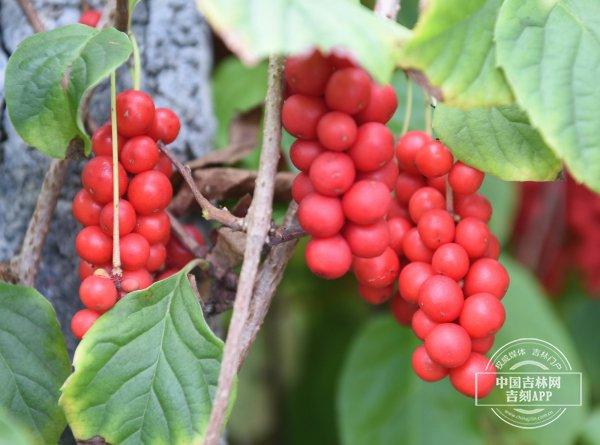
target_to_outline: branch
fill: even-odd
[[[281,129],[280,116],[283,92],[283,59],[279,56],[271,56],[269,62],[269,75],[267,95],[265,103],[265,114],[263,136],[263,144],[253,200],[247,216],[248,225],[246,245],[232,317],[230,324],[221,365],[217,389],[209,422],[207,427],[204,445],[218,445],[230,397],[232,384],[242,359],[246,335],[244,330],[250,316],[251,302],[263,247],[270,227],[275,174],[280,155]]]
[[[29,22],[31,26],[35,33],[43,32],[46,30],[44,25],[37,13],[37,12],[29,0],[18,0],[19,5]]]
[[[114,27],[119,31],[127,33],[129,26],[129,21],[128,0],[116,0],[115,14],[114,19]]]

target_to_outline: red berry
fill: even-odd
[[[425,145],[431,141],[431,137],[422,131],[409,131],[401,136],[396,145],[396,156],[400,165],[406,172],[415,174],[419,172],[415,164],[415,159],[417,154]]]
[[[440,323],[450,322],[455,320],[460,316],[464,301],[463,293],[457,282],[450,278],[442,275],[434,275],[426,280],[419,289],[419,305],[426,315],[434,321]]]
[[[326,86],[325,95],[325,99],[328,107],[334,110],[341,111],[350,114],[355,114],[365,108],[369,102],[371,81],[369,75],[363,70],[359,68],[344,68],[335,72],[330,78]]]
[[[296,203],[300,203],[306,196],[316,191],[311,182],[308,175],[304,172],[300,172],[295,178],[292,184],[291,189],[291,193],[292,197]]]
[[[308,171],[312,163],[323,151],[323,147],[316,141],[298,139],[290,146],[290,159],[295,167],[302,171]]]
[[[472,352],[476,352],[482,354],[487,353],[492,347],[494,343],[495,338],[494,334],[489,336],[475,339],[472,339]]]
[[[349,223],[344,227],[343,235],[351,249],[353,255],[364,258],[372,258],[380,255],[385,251],[389,244],[389,231],[386,221],[382,220],[370,225],[360,225]]]
[[[117,300],[117,290],[111,278],[92,275],[84,279],[81,284],[79,290],[80,299],[87,308],[95,311],[101,313],[105,312],[114,306]]]
[[[403,326],[410,326],[412,318],[418,309],[418,305],[410,303],[405,300],[398,294],[397,294],[392,300],[390,307],[392,313],[394,317],[399,324]]]
[[[112,201],[113,195],[113,168],[112,159],[107,156],[96,156],[89,161],[85,166],[82,172],[81,178],[83,186],[90,194],[95,201],[101,204],[105,204]],[[119,163],[118,168],[119,196],[123,195],[127,189],[128,178],[123,166]]]
[[[81,13],[78,23],[89,26],[93,28],[96,27],[101,17],[101,11],[95,10],[88,10]]]
[[[454,219],[450,213],[442,209],[431,209],[422,214],[418,223],[418,231],[421,238],[426,246],[431,249],[436,249],[443,244],[449,243],[454,240],[455,228]]]
[[[356,173],[353,162],[347,154],[325,151],[314,160],[310,168],[309,175],[310,181],[317,192],[324,195],[333,197],[342,195],[353,185]]]
[[[158,160],[154,168],[156,170],[161,172],[166,176],[169,178],[172,176],[173,172],[173,166],[170,160],[165,154],[161,153],[160,152]]]
[[[484,177],[484,173],[459,161],[454,164],[454,165],[450,171],[448,178],[449,184],[455,193],[466,195],[470,195],[476,192],[482,184]]]
[[[137,175],[131,180],[128,191],[128,199],[138,214],[147,215],[160,212],[167,208],[171,200],[173,192],[171,184],[168,178],[162,173],[155,170],[146,171]]]
[[[354,162],[357,170],[362,171],[373,171],[382,167],[393,158],[393,136],[391,132],[385,125],[375,122],[372,122],[361,125],[358,129],[356,140],[353,145],[349,148],[348,153]]]
[[[355,257],[353,263],[353,271],[359,283],[372,287],[386,287],[392,284],[398,277],[400,266],[398,258],[394,251],[388,247],[381,255],[371,258],[365,258]]]
[[[72,213],[77,221],[84,226],[98,225],[99,223],[102,206],[93,200],[91,195],[87,190],[83,189],[76,194],[72,204]]]
[[[315,139],[317,132],[317,124],[323,114],[327,113],[327,109],[322,99],[319,98],[295,94],[286,99],[283,105],[281,114],[282,124],[289,133],[298,138],[307,139]]]
[[[112,239],[104,233],[98,226],[89,226],[82,229],[78,234],[75,241],[75,245],[77,253],[81,258],[93,264],[100,264],[109,263],[112,257]]]
[[[72,318],[70,326],[73,334],[77,339],[81,340],[86,333],[100,316],[100,314],[96,312],[89,309],[82,309],[75,313]]]
[[[176,269],[168,269],[158,275],[156,281],[160,281],[165,279],[177,273],[179,271]]]
[[[326,149],[337,151],[342,151],[347,149],[355,142],[357,135],[357,127],[354,119],[347,114],[337,111],[333,111],[325,114],[321,117],[317,125],[317,133],[319,141]]]
[[[349,247],[346,241],[339,234],[330,238],[312,239],[307,243],[305,254],[305,259],[308,267],[314,274],[327,279],[335,279],[344,275],[350,268],[352,264],[352,255]]]
[[[490,232],[490,234],[488,242],[488,246],[485,254],[483,255],[486,257],[494,259],[499,259],[501,247],[498,238],[495,236]]]
[[[416,348],[412,356],[412,366],[416,375],[423,380],[429,382],[434,382],[443,379],[448,373],[447,369],[433,361],[422,344]]]
[[[138,90],[128,90],[117,94],[116,101],[117,126],[119,134],[127,137],[132,137],[144,135],[151,129],[155,114],[155,107],[152,98],[147,94]]]
[[[80,280],[82,281],[89,276],[93,274],[96,268],[94,265],[84,260],[80,260],[79,263],[78,269]]]
[[[136,221],[135,232],[143,236],[147,240],[149,244],[164,243],[168,241],[170,233],[170,220],[168,215],[165,211],[154,214],[138,216]]]
[[[136,225],[136,216],[135,211],[129,202],[123,199],[119,199],[119,235],[123,236],[133,231]],[[107,235],[112,236],[113,230],[113,219],[114,213],[113,204],[112,202],[105,205],[102,209],[100,217],[100,227]]]
[[[486,224],[482,221],[472,217],[464,218],[457,224],[455,234],[455,242],[461,245],[468,254],[470,258],[478,258],[484,255],[487,249],[490,233]]]
[[[494,334],[503,326],[505,319],[505,310],[499,299],[490,293],[478,293],[470,296],[466,299],[460,316],[460,324],[472,338],[480,338],[489,336]]]
[[[131,292],[144,289],[148,287],[153,283],[153,279],[151,274],[145,269],[138,269],[136,270],[124,270],[122,276],[121,285],[122,289],[126,292]]]
[[[291,90],[295,93],[306,94],[306,95],[319,96],[323,94],[328,81],[334,70],[333,64],[318,51],[314,51],[308,55],[290,57],[285,61],[284,76],[286,81]]]
[[[433,328],[439,324],[429,318],[423,310],[419,309],[415,313],[412,318],[411,326],[415,334],[419,339],[424,340],[427,336],[433,329]]]
[[[164,264],[166,259],[166,247],[162,244],[154,244],[150,245],[149,254],[148,260],[145,266],[149,272],[155,272],[159,270]]]
[[[450,370],[450,380],[452,384],[458,391],[467,396],[471,397],[484,398],[492,391],[495,385],[496,375],[496,367],[483,355],[475,352],[470,354],[468,360],[460,366]],[[485,372],[485,374],[479,374]]]
[[[418,151],[415,157],[415,164],[420,173],[429,178],[438,177],[447,174],[453,166],[453,157],[449,150],[439,141],[431,141]]]
[[[442,323],[433,328],[426,338],[424,344],[428,354],[434,362],[446,368],[454,368],[459,366],[467,361],[471,352],[471,340],[463,327],[453,323]]]
[[[410,199],[408,208],[411,217],[415,223],[418,223],[422,215],[427,211],[433,209],[445,209],[445,197],[437,190],[430,187],[423,187],[415,192]]]
[[[375,82],[371,82],[370,93],[370,98],[367,106],[356,115],[356,117],[359,123],[374,122],[378,122],[384,124],[390,120],[396,110],[398,103],[394,88],[390,85],[379,85]]]
[[[297,217],[300,226],[309,234],[317,238],[327,238],[336,235],[342,228],[344,224],[344,215],[341,202],[338,198],[324,196],[317,193],[312,193],[304,198],[300,203],[298,208]]]
[[[386,301],[392,296],[393,286],[389,286],[382,288],[372,287],[360,284],[359,283],[358,288],[359,293],[364,300],[371,304],[377,305],[382,303]]]
[[[126,171],[133,174],[140,173],[154,168],[159,158],[159,150],[154,140],[147,136],[138,136],[132,138],[127,141],[120,152],[119,159]]]
[[[469,258],[467,253],[463,247],[455,243],[448,243],[440,246],[434,253],[432,259],[432,266],[435,272],[449,277],[456,281],[461,280],[467,273],[469,269]]]
[[[191,252],[175,237],[171,237],[166,246],[167,254],[167,266],[173,268],[180,269],[195,258],[195,255]],[[191,224],[184,225],[184,228],[187,233],[194,238],[197,243],[201,246],[205,244],[204,238],[202,232],[195,226]]]
[[[426,180],[428,186],[434,188],[439,191],[445,196],[446,192],[446,187],[447,175],[442,175],[444,176],[433,177]]]
[[[390,191],[393,191],[396,185],[397,180],[398,176],[398,168],[395,161],[392,159],[381,167],[379,169],[368,172],[360,171],[362,172],[357,172],[356,180],[371,180],[378,181],[383,183],[387,186]]]
[[[407,219],[409,218],[408,210],[395,199],[390,199],[390,207],[387,214],[387,218],[389,219],[393,218],[400,217]]]
[[[157,141],[161,141],[165,144],[168,144],[174,141],[177,137],[179,133],[181,125],[177,114],[168,108],[156,108],[153,121],[147,135]]]
[[[391,199],[389,191],[385,185],[376,181],[358,181],[346,192],[342,199],[343,210],[346,217],[351,221],[358,224],[366,225],[374,223],[386,215],[389,208]]]
[[[120,245],[121,261],[124,269],[129,270],[136,270],[145,266],[149,257],[150,246],[147,240],[142,236],[136,233],[131,233],[126,235],[120,239]]]
[[[390,241],[389,242],[390,247],[399,255],[403,254],[402,244],[405,234],[411,229],[411,225],[409,221],[405,218],[401,217],[392,217],[394,218],[389,218],[387,222],[388,226],[389,234]]]
[[[407,301],[415,304],[418,303],[418,299],[419,291],[423,283],[432,276],[433,276],[434,272],[430,264],[416,261],[417,262],[412,262],[405,266],[400,273],[399,278],[399,294]]]
[[[92,145],[92,150],[96,156],[112,156],[112,129],[111,124],[107,123],[100,127],[93,133],[91,141]],[[118,134],[118,152],[122,149],[123,145],[126,141],[124,137]]]
[[[395,187],[396,195],[398,201],[402,204],[407,205],[415,192],[425,186],[425,183],[423,179],[420,175],[414,175],[410,173],[403,172],[399,174]]]
[[[420,236],[416,227],[414,227],[407,232],[404,237],[402,243],[402,249],[405,256],[411,261],[420,261],[429,263],[432,259],[433,251],[424,244]]]
[[[336,69],[340,69],[352,67],[356,67],[357,63],[352,59],[351,55],[347,54],[343,51],[336,52],[335,48],[329,55],[328,59]]]
[[[474,217],[483,221],[486,222],[490,220],[492,213],[492,207],[489,201],[484,196],[477,194],[471,195],[455,195],[455,204],[454,202],[455,212],[463,219],[469,217]]]
[[[509,276],[505,268],[497,260],[489,258],[482,258],[473,263],[465,278],[464,288],[466,296],[470,296],[478,293],[485,292],[489,293],[500,299],[504,296],[509,286],[510,280]]]

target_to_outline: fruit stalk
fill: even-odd
[[[112,142],[112,158],[113,180],[113,253],[112,258],[113,274],[117,276],[122,276],[120,254],[119,213],[119,180],[118,182],[119,173],[118,169],[119,165],[118,140],[117,116],[116,107],[116,72],[113,71],[110,76],[111,104],[111,120]]]

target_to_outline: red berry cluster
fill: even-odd
[[[97,318],[112,307],[123,293],[148,287],[154,280],[153,274],[158,274],[167,266],[177,268],[182,266],[181,246],[178,241],[170,238],[170,220],[165,210],[170,203],[173,192],[169,177],[173,174],[171,162],[158,148],[157,142],[170,143],[177,137],[180,127],[180,122],[176,114],[168,108],[155,108],[152,98],[142,91],[128,90],[117,95],[116,102],[119,160],[118,170],[119,210],[120,259],[123,269],[119,290],[110,274],[113,249],[113,192],[112,125],[108,123],[99,128],[92,136],[92,149],[95,156],[84,166],[81,177],[83,188],[75,196],[72,207],[73,215],[84,227],[77,235],[75,243],[76,251],[81,259],[79,272],[82,282],[79,292],[81,300],[86,308],[77,312],[73,317],[71,327],[75,337],[81,338]],[[169,270],[156,277],[160,280],[175,270]],[[172,256],[167,258],[169,251]]]

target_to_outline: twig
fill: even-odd
[[[204,445],[215,445],[219,443],[220,435],[229,402],[232,384],[242,359],[246,335],[244,331],[250,316],[251,301],[259,266],[262,249],[268,233],[271,220],[274,179],[280,155],[281,129],[280,115],[283,91],[282,77],[283,71],[283,59],[279,56],[271,56],[269,62],[269,75],[267,95],[265,103],[265,113],[262,149],[254,197],[247,217],[248,225],[246,245],[232,317],[229,328],[219,375],[218,385],[209,422],[207,427]]]
[[[231,145],[225,148],[211,151],[206,155],[194,160],[187,162],[186,165],[193,170],[210,166],[232,164],[241,160],[251,153],[254,149],[256,142],[255,140]]]
[[[29,0],[17,0],[21,8],[29,22],[33,30],[37,33],[45,31],[45,27],[43,23],[39,17],[35,9]]]
[[[129,21],[128,0],[116,0],[116,4],[114,22],[114,27],[119,31],[127,33],[129,25]]]
[[[120,214],[119,171],[118,138],[117,116],[116,103],[116,72],[114,69],[110,75],[110,91],[111,113],[112,164],[113,208],[113,231],[112,272],[114,276],[121,277],[122,273],[121,267],[120,248],[120,241],[119,212]],[[128,12],[125,9],[125,14]]]
[[[299,224],[295,218],[291,218],[290,220],[286,222],[281,226],[272,229],[267,242],[268,246],[273,246],[293,240],[296,240],[306,235],[306,233]],[[295,216],[295,209],[294,214]]]
[[[199,244],[194,237],[189,234],[181,223],[171,212],[167,211],[167,213],[170,219],[171,227],[176,236],[187,249],[198,258],[204,258],[208,252],[208,248]]]

